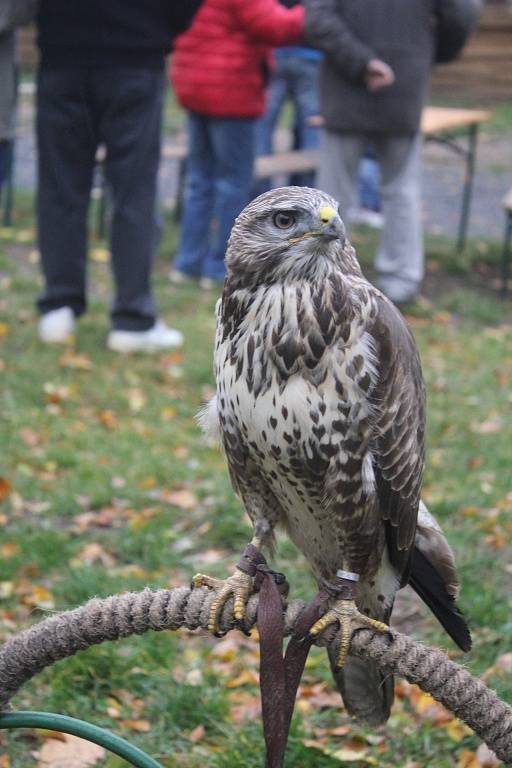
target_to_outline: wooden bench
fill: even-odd
[[[307,172],[317,169],[319,162],[319,152],[315,150],[290,150],[263,156],[256,158],[254,170],[255,178],[260,179],[287,174]],[[183,144],[165,144],[162,151],[162,159],[175,162],[184,163],[187,157],[187,147]]]
[[[489,111],[433,107],[425,107],[422,113],[421,131],[426,140],[436,141],[451,149],[464,158],[466,166],[462,194],[462,199],[457,241],[457,249],[462,251],[466,242],[474,174],[478,129],[481,124],[490,119],[491,115]],[[254,171],[255,178],[260,179],[274,178],[295,173],[303,173],[318,170],[320,153],[316,150],[290,150],[260,157],[256,159]],[[164,143],[162,150],[162,162],[172,161],[178,163],[178,188],[177,213],[178,215],[183,191],[187,148],[183,143]],[[4,225],[10,225],[13,200],[13,183],[11,170],[4,194]],[[99,208],[98,228],[102,236],[105,230],[105,206],[103,201]],[[105,159],[105,149],[100,147],[97,153],[97,162],[100,167]],[[461,143],[461,139],[467,138],[467,144]]]
[[[455,152],[465,160],[465,170],[456,248],[461,252],[466,244],[475,167],[478,130],[479,126],[490,119],[492,112],[481,110],[435,107],[424,107],[421,123],[421,132],[425,139],[439,143]],[[316,150],[292,150],[259,157],[255,162],[254,174],[256,179],[271,178],[298,173],[316,171],[319,164],[320,153]],[[179,165],[178,198],[178,208],[180,207],[183,188],[187,150],[185,145],[176,145],[165,144],[162,155],[164,160],[176,161]]]
[[[508,293],[508,287],[510,272],[510,264],[512,253],[511,249],[512,233],[512,187],[503,199],[503,206],[506,218],[504,239],[502,261],[502,294],[505,298]]]

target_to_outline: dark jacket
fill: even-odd
[[[407,134],[414,133],[419,129],[422,108],[426,98],[432,64],[439,56],[439,40],[448,41],[451,58],[458,53],[467,37],[476,24],[480,9],[480,0],[307,0],[306,25],[305,29],[306,39],[325,53],[321,79],[321,105],[326,127],[330,130],[339,132]],[[364,77],[367,65],[372,58],[382,59],[392,67],[396,78],[394,84],[373,94],[365,88]]]
[[[89,67],[128,66],[148,68],[163,68],[164,57],[171,49],[174,37],[187,29],[202,0],[40,0],[38,14],[38,41],[41,52],[41,66]]]
[[[212,117],[258,117],[263,113],[265,104],[265,87],[270,63],[271,47],[297,44],[301,37],[305,10],[299,6],[287,9],[276,0],[205,0],[190,29],[177,39],[171,65],[171,80],[179,103],[188,110]]]

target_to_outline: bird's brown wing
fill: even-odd
[[[425,391],[418,352],[412,335],[399,312],[390,302],[379,296],[377,317],[370,332],[374,338],[378,359],[379,381],[373,393],[374,404],[377,412],[376,428],[373,449],[378,499],[382,517],[386,524],[387,543],[390,560],[400,575],[403,585],[407,582],[410,557],[414,543],[424,463],[425,411]]]

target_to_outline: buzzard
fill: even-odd
[[[226,257],[227,277],[217,308],[215,367],[217,393],[201,415],[204,428],[219,435],[225,451],[233,486],[242,499],[253,526],[253,548],[271,548],[276,527],[283,527],[310,565],[319,583],[338,581],[344,587],[310,632],[314,637],[334,622],[339,626],[340,648],[330,660],[334,676],[349,712],[370,723],[386,721],[393,698],[393,680],[383,678],[373,663],[347,656],[351,631],[364,625],[386,632],[397,590],[409,582],[429,606],[458,645],[467,651],[471,636],[455,602],[458,586],[453,554],[440,528],[419,499],[424,466],[425,392],[420,363],[414,339],[398,309],[364,278],[340,217],[336,200],[316,189],[287,187],[270,191],[253,200],[235,221]],[[242,626],[253,579],[239,568],[225,582],[198,573],[193,582],[216,590],[208,628],[216,633],[218,617],[227,598],[234,595],[234,617]]]

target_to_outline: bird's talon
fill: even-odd
[[[354,600],[343,599],[336,601],[330,610],[313,625],[309,632],[310,636],[316,637],[319,634],[327,627],[335,622],[339,624],[338,636],[340,643],[335,667],[338,671],[343,668],[347,659],[352,635],[355,630],[359,628],[371,628],[378,632],[388,634],[390,630],[388,626],[382,622],[362,614],[358,609]]]
[[[246,615],[245,605],[252,588],[253,580],[249,575],[237,568],[234,574],[226,580],[219,579],[201,574],[196,574],[192,580],[192,588],[207,587],[216,593],[210,608],[207,630],[216,637],[223,637],[226,633],[220,630],[219,625],[220,616],[226,603],[232,595],[234,599],[233,614],[234,621],[238,625],[244,624],[245,629],[240,626],[242,631],[247,634],[245,621]]]
[[[250,637],[251,635],[251,628],[248,624],[245,618],[243,618],[235,621],[236,626],[246,637]]]

